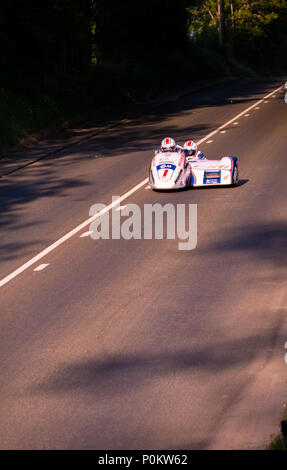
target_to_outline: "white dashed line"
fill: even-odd
[[[251,115],[249,114],[245,114],[244,117],[249,117]]]
[[[238,122],[234,122],[233,125],[238,125]]]
[[[128,205],[122,205],[124,206],[120,206],[116,209],[114,210],[119,211],[125,209],[127,206]]]
[[[66,234],[42,251],[28,261],[10,274],[0,280],[0,287],[1,287],[26,270],[45,256],[57,248],[65,242],[83,229],[91,224],[95,220],[100,217],[111,209],[119,204],[123,200],[127,198],[132,194],[138,190],[148,182],[148,177],[141,182],[116,200],[111,203],[103,209],[87,219],[79,225]]]
[[[214,140],[209,140],[205,143],[212,143],[213,141]]]
[[[95,220],[105,213],[109,211],[114,207],[147,184],[148,182],[148,178],[145,179],[125,193],[116,200],[111,203],[103,209],[87,219],[42,251],[29,260],[17,269],[0,280],[0,288],[36,263],[58,247],[88,226]],[[268,94],[260,100],[241,112],[233,118],[220,126],[197,142],[198,145],[206,141],[210,142],[210,138],[232,123],[262,102],[266,103],[269,101],[264,101],[282,89],[283,85]],[[44,267],[48,266],[47,263]]]
[[[225,132],[226,134],[226,130],[221,130],[220,133],[224,134]]]
[[[268,94],[260,100],[255,103],[243,111],[227,122],[217,128],[202,139],[197,142],[198,146],[199,145],[217,133],[222,129],[226,127],[248,112],[252,109],[259,104],[264,102],[264,101],[275,93],[282,89],[283,85]]]
[[[47,264],[41,264],[34,269],[34,271],[41,271],[46,268],[49,264],[50,263],[45,263]]]
[[[150,185],[147,185],[145,188],[146,190],[149,189],[150,189]]]
[[[92,231],[88,231],[84,232],[84,233],[80,235],[80,238],[87,237],[91,235]]]

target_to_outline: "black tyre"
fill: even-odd
[[[237,185],[239,181],[239,172],[238,161],[236,161],[234,166],[233,175],[232,183],[233,185]]]

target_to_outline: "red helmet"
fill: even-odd
[[[175,150],[176,148],[176,144],[173,138],[168,137],[164,139],[163,139],[161,143],[161,151],[166,152],[171,152]]]
[[[187,140],[189,141],[186,141],[184,145],[184,149],[188,151],[189,153],[190,151],[190,155],[191,153],[193,156],[198,149],[197,144],[193,141],[191,140]]]

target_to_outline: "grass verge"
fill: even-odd
[[[275,436],[274,436],[269,446],[268,445],[268,450],[287,450],[287,437],[283,438],[283,437],[281,433]],[[286,408],[282,416],[282,420],[287,420],[287,410]]]

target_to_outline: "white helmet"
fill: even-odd
[[[175,143],[174,139],[168,137],[164,139],[163,139],[161,143],[161,151],[165,152],[170,151],[170,152],[175,151],[176,147],[176,143]]]
[[[196,151],[198,150],[198,146],[197,145],[194,141],[190,140],[189,140],[184,143],[184,149],[187,150],[189,155],[195,155]]]

